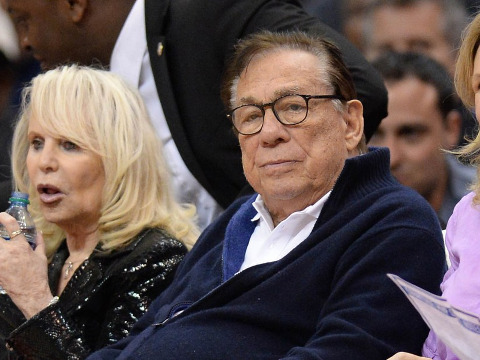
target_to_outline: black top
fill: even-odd
[[[144,314],[152,300],[166,288],[171,281],[175,269],[186,253],[184,245],[159,229],[146,229],[130,244],[124,248],[109,254],[93,253],[75,272],[62,293],[58,302],[46,308],[27,321],[7,295],[0,295],[0,338],[7,338],[7,345],[12,351],[8,351],[4,348],[0,349],[0,358],[50,359],[83,359],[91,352],[114,342],[126,336],[134,323]],[[69,254],[64,242],[55,255],[49,266],[49,283],[51,290],[55,294],[64,263]]]

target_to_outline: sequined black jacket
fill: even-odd
[[[138,318],[143,315],[151,302],[171,281],[175,269],[186,253],[184,245],[159,229],[146,229],[127,247],[109,254],[94,252],[75,272],[62,293],[59,301],[27,320],[7,295],[0,295],[0,337],[6,340],[6,347],[0,346],[0,359],[83,359],[91,352],[125,337]],[[52,293],[56,293],[63,265],[69,254],[65,242],[58,250],[49,266],[49,283]]]

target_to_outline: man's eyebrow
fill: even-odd
[[[288,88],[277,90],[274,93],[276,97],[279,97],[287,95],[296,94],[298,93],[300,87],[296,86],[292,88]]]
[[[274,93],[274,97],[270,100],[274,100],[280,97],[287,95],[295,94],[298,93],[299,87],[296,86],[296,87],[277,90]],[[246,96],[248,97],[244,97],[240,98],[240,103],[243,104],[259,104],[255,99],[255,98],[251,96]]]
[[[244,97],[240,98],[240,104],[256,104],[255,99],[253,97],[249,96],[248,97]]]

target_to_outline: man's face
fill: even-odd
[[[336,110],[331,100],[310,100],[308,114],[306,120],[300,124],[287,126],[281,124],[275,117],[271,108],[266,108],[263,128],[259,133],[252,135],[239,135],[244,172],[249,182],[255,190],[263,196],[266,205],[275,221],[277,214],[280,221],[291,213],[314,203],[332,188],[344,165],[344,161],[357,144],[358,140],[354,143],[345,140],[350,129],[341,113]],[[320,69],[324,69],[316,57],[304,51],[282,50],[276,52],[254,57],[239,79],[234,107],[244,104],[262,104],[271,102],[285,94],[323,95],[332,93],[319,79]],[[359,114],[361,120],[361,103]]]
[[[410,77],[393,83],[386,82],[389,95],[388,116],[382,120],[377,131],[370,140],[369,145],[389,147],[390,151],[392,173],[399,182],[414,189],[428,200],[431,194],[447,176],[445,158],[440,149],[451,147],[449,142],[457,136],[450,133],[438,108],[438,95],[434,87],[415,78]]]
[[[375,10],[371,22],[371,26],[372,30],[370,42],[366,51],[367,57],[373,58],[386,51],[395,51],[400,52],[411,51],[423,53],[433,58],[445,66],[453,76],[454,71],[455,55],[454,51],[445,36],[443,9],[439,5],[432,2],[422,3],[399,7],[400,6],[382,6]]]
[[[71,20],[68,15],[68,1],[64,0],[5,0],[4,5],[12,20],[15,26],[19,39],[20,46],[25,50],[32,53],[35,58],[39,61],[43,69],[48,69],[60,64],[72,61],[77,62],[77,54],[85,51],[78,43],[75,36],[78,36]]]

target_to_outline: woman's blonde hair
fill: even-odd
[[[51,136],[65,139],[101,157],[105,174],[101,213],[98,224],[99,243],[103,251],[110,251],[126,245],[146,227],[161,227],[172,236],[182,241],[190,249],[199,233],[194,221],[195,211],[194,205],[180,205],[174,200],[169,171],[164,160],[162,146],[150,121],[144,104],[137,90],[129,86],[116,75],[107,71],[75,65],[70,65],[51,70],[34,78],[29,86],[23,90],[22,111],[14,133],[12,152],[12,167],[15,184],[18,190],[29,193],[31,202],[30,208],[35,218],[38,229],[42,231],[47,244],[47,252],[50,256],[58,247],[65,236],[62,230],[54,224],[47,222],[40,211],[38,194],[29,181],[26,159],[29,148],[28,132],[29,120],[34,117]]]
[[[472,86],[472,80],[474,69],[474,61],[480,42],[480,14],[477,14],[470,24],[466,27],[462,36],[462,42],[459,50],[456,64],[455,79],[455,87],[458,94],[462,101],[467,107],[471,108],[475,107],[475,93]],[[480,183],[478,180],[480,176],[480,133],[473,139],[469,139],[466,145],[451,152],[473,165],[477,167],[477,180],[471,187],[475,193],[474,202],[480,205]]]

